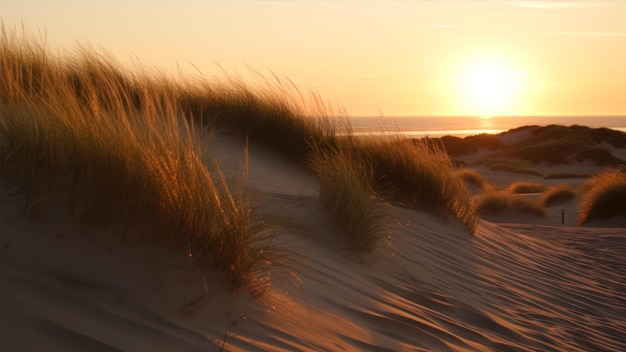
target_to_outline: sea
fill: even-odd
[[[352,130],[351,134],[358,135],[372,135],[401,134],[410,138],[437,137],[448,135],[460,137],[485,133],[490,134],[496,134],[519,127],[533,125],[545,126],[550,125],[562,125],[566,126],[579,125],[595,128],[603,127],[621,131],[626,133],[626,116],[505,116],[483,117],[461,116],[425,116],[379,117],[366,116],[362,117],[349,117]]]

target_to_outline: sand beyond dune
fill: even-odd
[[[389,206],[387,224],[391,240],[362,257],[353,253],[339,231],[317,205],[318,186],[314,178],[265,151],[254,147],[250,149],[249,188],[268,216],[279,217],[291,226],[278,240],[289,263],[272,271],[274,286],[267,296],[256,299],[226,290],[212,274],[190,266],[183,253],[163,256],[161,251],[131,236],[123,237],[121,224],[73,224],[58,214],[42,214],[26,219],[21,211],[22,195],[4,197],[1,202],[0,251],[0,351],[248,351],[253,350],[282,351],[574,351],[626,351],[626,229],[586,227],[500,220],[498,224],[482,219],[474,236],[455,220],[442,220],[430,214]],[[238,163],[241,150],[227,143],[221,150],[223,160]],[[54,211],[54,197],[45,201]],[[298,280],[291,278],[287,269],[296,273]],[[196,300],[202,304],[186,310]]]

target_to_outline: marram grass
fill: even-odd
[[[384,216],[381,207],[382,201],[377,195],[372,186],[372,172],[369,165],[360,160],[348,150],[336,150],[319,151],[312,156],[311,165],[320,179],[320,190],[319,199],[321,206],[332,213],[354,248],[361,253],[369,251],[386,235],[384,225],[382,220]]]
[[[578,219],[579,225],[583,225],[591,221],[601,219],[605,219],[617,216],[626,216],[626,172],[618,170],[608,170],[589,179],[581,187],[582,191],[581,202],[579,206]]]
[[[540,217],[544,217],[548,215],[548,212],[542,203],[524,197],[518,194],[512,193],[505,191],[491,191],[473,197],[473,207],[476,212],[483,215],[491,215],[499,213],[508,209],[524,213],[533,214]]]
[[[374,189],[389,201],[409,206],[413,206],[428,210],[442,217],[454,216],[473,233],[477,225],[477,218],[472,209],[469,189],[457,172],[447,154],[440,145],[427,139],[416,141],[403,139],[399,136],[392,136],[388,138],[360,137],[345,140],[356,159],[366,164],[372,173],[372,180]]]
[[[552,206],[564,203],[573,199],[577,196],[577,192],[572,186],[565,184],[556,184],[551,186],[550,186],[545,190],[540,199],[540,202],[546,206]]]
[[[37,42],[15,40],[3,30],[0,42],[0,136],[1,177],[20,186],[28,196],[27,208],[36,207],[36,200],[49,194],[69,194],[68,210],[83,219],[104,222],[137,221],[151,225],[150,238],[180,251],[191,243],[195,246],[195,262],[213,266],[221,271],[230,288],[256,287],[255,278],[262,275],[270,262],[272,232],[267,229],[266,224],[255,216],[244,196],[223,177],[218,165],[203,159],[203,152],[210,135],[185,117],[185,108],[179,103],[183,85],[158,75],[125,71],[112,60],[89,51],[80,51],[69,59],[54,58]]]
[[[28,196],[28,209],[37,208],[37,199],[52,194],[64,194],[69,211],[84,220],[104,222],[139,222],[151,225],[149,237],[186,253],[192,244],[195,262],[220,269],[230,287],[265,287],[258,280],[278,258],[273,256],[275,230],[259,218],[240,187],[225,178],[215,160],[207,159],[205,149],[210,142],[212,129],[225,129],[271,149],[304,166],[308,160],[322,180],[321,203],[336,215],[340,226],[358,250],[367,250],[376,244],[383,232],[379,205],[381,201],[414,206],[445,216],[454,215],[473,232],[477,219],[471,208],[468,190],[441,148],[429,141],[416,143],[399,138],[343,138],[336,132],[339,126],[349,130],[349,125],[344,118],[332,118],[333,110],[316,96],[312,100],[292,86],[276,80],[264,89],[253,89],[238,79],[214,82],[204,80],[174,79],[159,72],[139,67],[129,70],[107,55],[84,47],[64,57],[52,55],[41,41],[9,33],[2,27],[0,42],[0,135],[1,178],[20,186]]]

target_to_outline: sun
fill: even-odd
[[[469,67],[462,77],[461,83],[463,96],[472,112],[486,116],[504,113],[511,107],[515,89],[515,75],[511,70],[501,63],[487,62],[480,62]]]

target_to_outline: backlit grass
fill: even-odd
[[[344,139],[356,159],[368,165],[372,172],[374,188],[379,194],[383,194],[387,200],[406,205],[421,207],[444,217],[450,215],[454,216],[473,232],[477,223],[477,219],[471,208],[469,190],[463,181],[457,174],[448,156],[439,145],[427,140],[414,141],[397,137],[386,138],[364,137]]]
[[[358,251],[367,251],[381,238],[383,225],[379,205],[381,201],[419,208],[443,216],[455,216],[473,232],[477,222],[466,185],[455,172],[447,155],[439,146],[429,141],[414,142],[401,139],[338,137],[337,130],[350,130],[349,124],[316,96],[304,94],[279,79],[267,82],[265,88],[252,88],[238,79],[215,81],[173,78],[153,69],[124,67],[107,54],[83,47],[65,56],[53,56],[42,41],[8,32],[2,27],[0,42],[0,177],[18,187],[27,195],[26,214],[38,208],[38,199],[56,196],[76,221],[146,224],[146,237],[170,250],[193,253],[195,264],[210,266],[220,271],[230,288],[248,287],[257,292],[265,286],[265,274],[278,258],[273,257],[275,230],[257,215],[242,187],[225,177],[216,161],[205,156],[214,130],[244,138],[269,148],[303,167],[311,166],[321,179],[320,203],[336,215],[338,223]]]
[[[551,206],[560,204],[568,201],[575,198],[577,194],[575,189],[569,185],[563,184],[556,184],[558,185],[553,185],[547,188],[542,195],[540,202],[547,206]]]
[[[529,193],[540,193],[545,191],[547,187],[543,183],[527,181],[517,181],[510,184],[507,188],[507,190],[512,193],[520,194]]]
[[[481,191],[493,191],[493,186],[487,182],[481,174],[476,171],[471,169],[464,168],[457,170],[458,176],[469,186],[475,187]]]
[[[581,226],[593,220],[606,219],[617,216],[626,216],[626,175],[625,171],[613,170],[601,173],[591,178],[581,186],[582,198],[579,208],[578,218],[578,222]]]
[[[336,219],[355,249],[359,252],[366,252],[370,250],[386,235],[384,231],[383,215],[380,205],[382,201],[377,195],[373,188],[372,179],[373,177],[371,167],[356,157],[348,150],[332,150],[316,152],[310,163],[320,179],[320,204],[333,213]]]
[[[504,191],[494,191],[475,196],[473,199],[473,206],[475,211],[482,215],[492,215],[508,210],[524,213],[533,214],[540,217],[545,217],[548,213],[544,206],[539,202],[531,200],[520,195],[511,193]]]
[[[68,210],[83,221],[112,222],[138,222],[149,224],[149,238],[173,250],[182,250],[193,244],[196,264],[213,266],[222,272],[228,285],[234,289],[245,286],[256,287],[255,278],[263,272],[268,264],[271,236],[264,223],[255,217],[245,198],[223,176],[213,160],[203,160],[203,151],[211,135],[185,117],[184,107],[179,104],[182,84],[159,75],[124,70],[112,59],[90,51],[80,51],[65,59],[54,57],[38,42],[27,38],[15,39],[3,29],[0,52],[0,152],[2,159],[1,177],[21,187],[28,196],[27,209],[37,207],[37,199],[53,194],[66,195]]]

